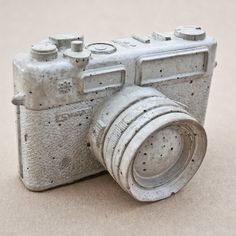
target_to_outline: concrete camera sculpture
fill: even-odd
[[[154,201],[166,198],[180,190],[192,177],[201,165],[206,151],[207,139],[205,131],[203,127],[212,75],[215,64],[216,42],[212,37],[206,37],[204,30],[200,27],[188,26],[190,27],[179,27],[172,33],[159,33],[155,32],[150,36],[136,36],[105,42],[94,43],[84,46],[83,38],[72,35],[65,35],[53,36],[32,46],[31,52],[17,55],[14,61],[14,74],[15,94],[12,102],[17,106],[17,117],[20,177],[27,188],[34,191],[39,191],[74,182],[82,178],[107,170],[119,185],[137,200],[144,201]]]

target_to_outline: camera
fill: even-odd
[[[11,102],[16,106],[19,161],[19,175],[25,186],[32,191],[40,191],[77,181],[84,178],[107,170],[117,183],[128,193],[139,201],[154,201],[166,198],[179,191],[193,176],[199,168],[205,156],[207,141],[206,133],[203,127],[212,75],[215,65],[216,42],[214,38],[206,36],[205,30],[198,26],[181,26],[169,33],[154,32],[149,36],[136,35],[111,41],[97,42],[85,45],[83,36],[69,35],[54,35],[33,45],[30,52],[17,55],[13,61],[14,85],[14,96]]]

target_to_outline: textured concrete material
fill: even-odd
[[[236,177],[235,173],[236,133],[235,122],[236,118],[235,97],[235,21],[235,1],[187,1],[179,0],[175,2],[167,0],[163,1],[71,1],[67,3],[60,0],[35,2],[37,1],[0,1],[1,55],[1,72],[0,101],[1,109],[0,136],[1,140],[0,163],[0,235],[7,235],[232,235],[236,234],[235,218],[236,214]],[[14,122],[15,116],[13,105],[9,103],[12,97],[12,59],[16,53],[28,50],[31,43],[52,34],[56,35],[64,32],[85,34],[87,42],[108,40],[137,33],[145,36],[154,30],[158,32],[172,31],[176,25],[196,24],[204,26],[208,35],[213,35],[218,41],[217,61],[218,65],[214,72],[205,122],[205,126],[208,136],[208,148],[203,164],[191,182],[177,194],[166,200],[151,204],[144,204],[136,201],[121,189],[111,177],[107,175],[41,193],[34,193],[25,189],[16,175],[17,171],[17,148]],[[154,34],[159,38],[165,37]]]
[[[171,196],[182,188],[192,177],[198,169],[205,155],[207,139],[204,130],[198,122],[203,125],[205,117],[212,75],[215,67],[216,40],[206,34],[201,26],[181,26],[169,33],[159,33],[155,32],[149,36],[139,36],[135,35],[106,42],[96,42],[88,45],[84,44],[84,37],[75,40],[71,35],[53,36],[33,45],[29,53],[18,54],[13,61],[14,91],[12,102],[16,106],[20,177],[28,189],[38,191],[73,182],[80,179],[100,172],[104,170],[98,163],[97,158],[120,185],[125,190],[137,199],[143,201],[155,201]],[[132,168],[139,145],[151,138],[153,146],[147,145],[143,158],[143,172],[148,173],[152,169],[152,175],[139,178],[148,180],[149,185],[137,183],[137,170]],[[159,142],[161,149],[154,152],[156,142],[152,137],[153,133],[165,132],[166,128],[170,130],[163,137],[163,142]],[[145,100],[149,97],[156,97],[151,104]],[[106,141],[112,143],[111,148],[106,148]],[[90,135],[87,132],[93,119]],[[153,165],[152,159],[160,161]],[[164,94],[169,94],[171,99],[166,98]],[[146,137],[147,140],[138,138],[140,136]],[[103,161],[99,156],[104,154]],[[176,138],[172,139],[173,133]]]

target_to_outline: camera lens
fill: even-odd
[[[90,135],[93,150],[97,158],[104,166],[124,190],[140,201],[155,201],[165,198],[178,191],[191,179],[200,166],[205,154],[207,141],[204,129],[189,113],[176,103],[166,97],[158,91],[151,88],[144,88],[133,86],[124,89],[105,104],[96,118],[91,130]]]

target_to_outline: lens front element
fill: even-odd
[[[135,180],[140,186],[147,187],[156,187],[161,185],[171,179],[176,175],[184,164],[186,157],[183,161],[181,158],[182,152],[183,154],[183,149],[186,145],[185,141],[179,127],[175,126],[171,126],[163,129],[159,131],[156,131],[147,138],[141,146],[138,151],[134,160],[133,167],[133,176]],[[182,161],[181,162],[180,167],[178,162]]]

